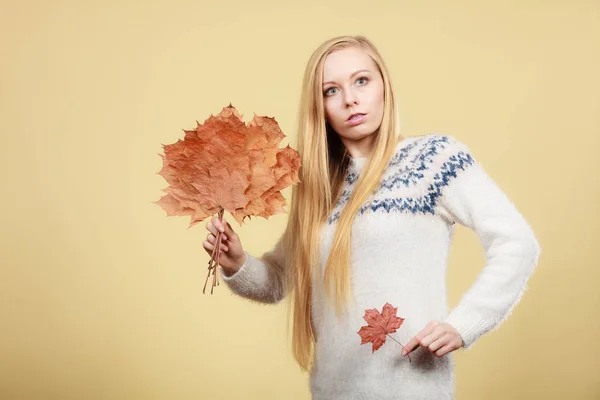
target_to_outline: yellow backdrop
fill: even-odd
[[[221,284],[213,296],[201,295],[208,259],[201,246],[205,236],[204,224],[187,230],[188,217],[168,218],[155,203],[167,183],[159,176],[161,144],[173,143],[188,129],[231,102],[249,120],[253,114],[275,116],[293,145],[302,73],[311,51],[325,39],[342,34],[364,34],[374,41],[387,60],[400,101],[405,136],[435,132],[453,135],[466,143],[534,227],[542,248],[541,260],[523,300],[502,328],[482,338],[471,351],[456,353],[458,399],[600,399],[599,239],[600,51],[600,3],[596,1],[511,2],[379,1],[190,1],[112,2],[46,1],[2,2],[0,13],[1,228],[0,236],[0,399],[309,399],[307,378],[292,361],[286,329],[285,304],[264,307],[235,297]],[[452,249],[448,279],[452,307],[483,267],[483,252],[473,232],[459,227]],[[257,256],[270,248],[285,228],[286,214],[256,220],[237,228],[246,249]]]

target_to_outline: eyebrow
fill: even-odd
[[[358,70],[351,74],[350,77],[352,77],[359,73],[364,72],[370,72],[370,71],[366,69],[361,69],[363,70]],[[323,85],[330,84],[330,83],[334,83],[336,82],[329,81],[328,82],[324,82]]]

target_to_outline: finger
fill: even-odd
[[[405,355],[415,350],[420,344],[421,339],[427,332],[425,329],[428,329],[426,328],[420,332],[406,345],[402,353],[404,355]]]
[[[429,345],[428,344],[428,348],[431,352],[435,352],[437,351],[448,344],[449,344],[449,338],[447,335],[443,335],[443,336],[434,341]]]
[[[214,223],[212,219],[207,225],[206,227],[213,235],[217,235],[218,232],[217,231],[216,226],[215,228]]]
[[[216,236],[211,233],[210,232],[207,236],[207,240],[212,244],[214,244],[216,241]],[[227,240],[227,236],[223,234],[221,236],[221,242],[223,243]]]
[[[403,350],[402,354],[405,355],[415,350],[420,344],[421,340],[432,332],[434,328],[438,325],[435,321],[432,321],[424,328],[406,345],[404,350]]]
[[[437,328],[434,328],[428,335],[421,339],[420,343],[419,344],[424,347],[427,347],[435,341],[444,336],[445,332],[441,329]]]
[[[237,234],[236,233],[233,229],[229,222],[225,222],[225,231],[224,233],[228,235],[231,238],[235,238]]]
[[[450,344],[448,344],[439,349],[435,352],[436,356],[441,357],[456,349]]]
[[[417,337],[417,336],[413,337],[404,347],[402,354],[405,355],[411,352],[418,346],[419,340]]]
[[[225,220],[223,216],[223,222],[221,221],[219,221],[218,217],[213,217],[212,222],[213,220],[213,224],[218,231],[223,232],[224,232],[225,229],[223,223]]]
[[[215,246],[214,244],[207,241],[205,241],[203,242],[203,246],[207,251],[211,251],[212,252]],[[222,252],[226,252],[228,251],[228,247],[224,244],[221,244],[219,248],[220,251]]]

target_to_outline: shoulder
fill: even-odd
[[[399,166],[400,170],[411,169],[415,169],[423,172],[427,171],[436,172],[443,168],[448,168],[452,165],[457,166],[463,166],[470,165],[475,163],[475,159],[467,144],[453,136],[445,134],[436,133],[424,134],[426,135],[405,137],[397,144],[394,156],[390,162],[390,167]]]
[[[469,152],[468,145],[457,138],[451,135],[436,133],[430,133],[424,135],[407,137],[400,141],[397,146],[397,152],[400,152],[405,149],[412,151],[422,152],[434,154],[446,154],[454,152]]]
[[[383,176],[380,192],[381,196],[407,197],[414,198],[431,195],[432,191],[439,191],[446,186],[463,171],[467,170],[475,161],[465,144],[450,135],[433,134],[419,136],[405,137],[397,144],[397,148]]]

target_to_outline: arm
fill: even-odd
[[[474,159],[465,145],[453,139],[444,153],[444,164],[439,175],[447,178],[447,184],[442,186],[437,210],[452,221],[473,229],[476,233],[485,251],[486,263],[475,282],[463,296],[456,308],[452,310],[445,321],[454,327],[463,339],[465,349],[469,348],[480,336],[497,327],[505,320],[519,301],[537,264],[540,252],[540,247],[530,226],[506,195],[485,172],[481,165]]]
[[[287,290],[287,283],[286,274],[282,244],[282,236],[272,250],[263,254],[260,258],[255,257],[244,251],[246,257],[245,261],[239,269],[231,275],[222,274],[222,279],[235,294],[253,300],[264,303],[277,303],[285,297]]]

